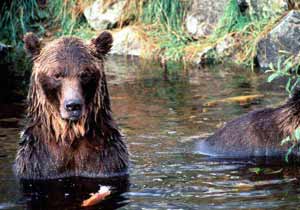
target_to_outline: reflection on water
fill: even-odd
[[[186,70],[179,65],[169,66],[169,74],[166,78],[158,64],[152,63],[143,63],[138,60],[127,60],[123,58],[114,57],[108,59],[107,74],[114,115],[126,137],[131,154],[130,179],[106,180],[95,180],[80,178],[71,178],[46,182],[18,183],[13,175],[12,167],[18,140],[18,136],[23,117],[23,105],[14,104],[0,105],[0,209],[78,209],[81,201],[87,198],[89,193],[97,191],[100,185],[108,184],[114,186],[115,194],[100,205],[89,209],[112,209],[122,207],[122,209],[213,209],[293,209],[300,204],[298,196],[300,190],[298,178],[299,172],[296,167],[284,165],[274,160],[272,165],[266,165],[264,161],[250,160],[223,160],[210,158],[194,153],[194,146],[197,141],[213,132],[225,122],[251,110],[268,106],[276,106],[284,102],[285,94],[281,84],[266,84],[264,75],[260,75],[232,67],[218,66],[206,69],[189,68]],[[204,106],[209,102],[229,97],[262,94],[266,96],[247,103],[220,103],[213,106]]]

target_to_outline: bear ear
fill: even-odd
[[[30,56],[34,57],[38,55],[39,55],[40,51],[40,41],[39,39],[34,33],[30,32],[26,34],[25,35],[23,39],[24,43],[24,47],[26,51]]]
[[[105,56],[110,50],[112,46],[113,40],[111,33],[104,31],[106,32],[102,32],[96,39],[92,39],[92,41],[91,41],[93,46],[96,51],[97,55],[101,57]]]

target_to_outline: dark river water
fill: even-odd
[[[266,75],[253,73],[231,66],[216,66],[202,69],[192,68],[185,68],[179,65],[170,65],[167,74],[156,64],[116,57],[107,59],[107,75],[112,103],[114,116],[126,138],[131,155],[130,177],[119,179],[96,180],[81,178],[71,178],[39,182],[19,183],[13,174],[12,168],[24,114],[24,105],[20,103],[4,103],[0,105],[0,209],[80,209],[80,202],[88,197],[90,193],[97,191],[101,185],[110,185],[115,187],[117,193],[101,203],[97,206],[85,209],[250,209],[297,209],[300,204],[300,184],[298,178],[300,173],[297,167],[273,160],[272,164],[257,160],[223,160],[210,158],[196,153],[195,145],[200,139],[204,138],[228,121],[254,109],[282,104],[287,99],[282,83],[270,84],[266,83]],[[260,94],[265,96],[255,100],[243,102],[228,102],[210,103],[230,97]]]

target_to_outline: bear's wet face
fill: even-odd
[[[38,75],[38,81],[47,100],[50,103],[55,107],[55,109],[60,115],[63,120],[74,121],[78,121],[87,112],[86,108],[92,103],[98,87],[100,76],[99,70],[94,67],[83,67],[85,68],[71,69],[65,68],[49,70],[49,72],[42,74]]]
[[[42,73],[38,75],[38,81],[41,87],[42,91],[48,102],[52,104],[60,115],[63,120],[67,120],[73,122],[80,120],[81,117],[86,114],[87,110],[86,109],[92,102],[97,90],[100,78],[100,71],[96,67],[88,66],[90,67],[74,68],[64,66],[64,64],[59,64],[60,68],[49,69],[46,73]]]
[[[86,108],[92,101],[99,83],[100,71],[99,67],[87,66],[88,62],[86,58],[80,56],[84,53],[80,47],[72,46],[63,46],[62,50],[53,54],[48,57],[48,55],[42,55],[39,59],[49,63],[50,61],[53,65],[38,74],[38,82],[47,101],[49,103],[55,108],[54,110],[58,112],[63,120],[74,121],[78,121],[82,116],[86,114]],[[73,47],[72,51],[63,51],[69,47]],[[94,60],[90,58],[92,62]]]
[[[112,46],[113,39],[111,33],[103,32],[96,38],[92,40],[87,44],[79,38],[73,37],[62,37],[49,42],[43,48],[38,37],[31,33],[24,35],[24,43],[25,49],[32,59],[33,66],[28,95],[27,123],[21,135],[21,140],[15,163],[15,170],[18,177],[26,179],[49,179],[65,177],[107,177],[127,174],[128,160],[128,154],[126,146],[112,116],[111,107],[104,68],[105,56]]]
[[[58,112],[61,119],[73,122],[79,120],[88,113],[87,107],[92,103],[100,82],[101,74],[103,66],[101,60],[111,47],[112,39],[110,34],[104,32],[96,39],[92,40],[91,44],[89,45],[84,44],[80,39],[72,37],[66,37],[55,41],[48,44],[41,50],[35,46],[39,47],[38,39],[32,34],[29,36],[25,37],[26,50],[33,55],[36,72],[34,72],[36,81],[40,88],[39,88],[47,103],[51,104],[54,111]]]

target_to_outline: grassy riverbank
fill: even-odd
[[[133,25],[140,31],[145,38],[145,45],[149,42],[153,43],[151,50],[147,49],[143,56],[149,58],[158,58],[171,61],[196,62],[200,62],[199,53],[206,49],[210,52],[206,54],[205,62],[213,63],[220,62],[230,62],[251,67],[253,70],[255,66],[256,47],[259,40],[266,35],[281,18],[283,14],[274,14],[271,8],[261,16],[248,13],[242,13],[236,0],[230,0],[226,8],[223,16],[220,20],[214,32],[210,35],[197,40],[191,37],[186,31],[184,19],[189,8],[190,0],[126,0],[122,18],[115,27],[119,28],[129,25]],[[65,35],[76,35],[85,39],[89,39],[97,34],[88,24],[83,14],[84,9],[94,0],[72,0],[68,1],[60,0],[47,1],[29,0],[11,1],[5,0],[0,5],[0,9],[2,16],[0,22],[0,27],[3,29],[0,34],[0,42],[12,46],[16,49],[22,48],[22,35],[29,31],[34,31],[41,37],[48,39],[58,36]],[[229,45],[225,52],[220,53],[215,49],[220,43]],[[107,6],[115,2],[115,0],[103,0]],[[20,53],[20,50],[14,51]]]

